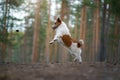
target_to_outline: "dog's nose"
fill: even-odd
[[[54,26],[53,24],[52,29],[56,29],[55,24]]]
[[[52,28],[54,28],[54,25],[52,25]]]

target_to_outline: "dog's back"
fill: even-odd
[[[78,48],[80,48],[83,44],[80,42],[73,39],[72,39],[70,35],[64,34],[66,35],[64,35],[61,37],[63,42],[66,47],[69,47],[73,44],[71,43],[76,43]]]

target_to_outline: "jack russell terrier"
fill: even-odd
[[[55,30],[56,33],[52,41],[48,42],[51,44],[55,42],[56,41],[60,44],[64,45],[70,52],[71,54],[75,56],[74,61],[78,60],[80,64],[81,62],[82,64],[81,51],[82,53],[81,48],[84,43],[84,41],[82,40],[77,41],[71,38],[71,35],[67,26],[60,18],[57,18],[56,22],[53,24],[52,29]]]

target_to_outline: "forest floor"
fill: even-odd
[[[6,64],[0,64],[0,80],[120,80],[120,65],[114,65],[103,63],[95,62],[97,63],[89,63],[85,62],[81,64],[73,63],[65,63],[61,64],[63,63],[46,64],[39,63],[35,64],[10,64],[12,63]]]

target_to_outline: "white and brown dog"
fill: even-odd
[[[56,41],[61,44],[65,46],[70,52],[71,54],[75,56],[74,61],[78,60],[81,64],[82,60],[81,55],[82,50],[81,52],[81,47],[84,43],[83,40],[75,41],[77,40],[72,39],[68,28],[67,29],[67,25],[59,18],[57,18],[57,19],[53,26],[52,25],[53,31],[54,29],[56,33],[52,41],[50,41],[50,44],[54,43]]]

